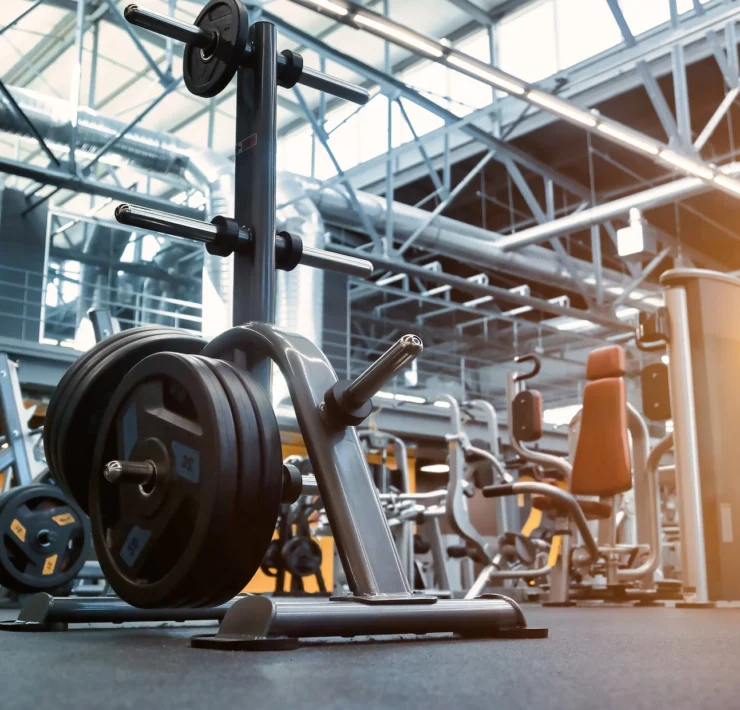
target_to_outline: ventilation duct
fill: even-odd
[[[233,163],[227,158],[209,150],[198,147],[170,134],[134,127],[116,142],[109,152],[151,173],[177,175],[200,187],[206,195],[208,214],[234,215],[234,198]],[[279,273],[278,282],[276,322],[281,326],[302,332],[320,345],[322,332],[323,278],[319,271],[299,266],[292,274]],[[212,256],[206,253],[204,258],[203,291],[204,333],[210,337],[231,326],[231,311],[233,260]],[[73,134],[70,119],[70,105],[65,101],[25,89],[11,88],[14,98],[48,143],[66,150]],[[293,203],[278,215],[278,227],[298,233],[308,245],[322,247],[324,240],[324,229],[320,214],[313,204],[300,193],[302,187],[288,175],[278,182],[278,201]],[[90,108],[80,107],[78,115],[77,145],[80,150],[97,151],[126,128],[126,122],[100,114]],[[28,137],[25,126],[19,124],[7,106],[0,108],[0,131]],[[148,289],[157,286],[149,282]]]

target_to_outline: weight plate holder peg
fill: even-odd
[[[55,590],[73,581],[84,564],[90,544],[91,534],[89,520],[75,503],[70,500],[58,487],[44,484],[35,484],[13,489],[0,496],[0,585],[17,592],[24,593]]]
[[[44,426],[44,446],[48,464],[63,490],[73,497],[84,511],[88,512],[89,479],[92,474],[92,451],[101,418],[113,392],[124,376],[132,367],[150,354],[165,351],[197,353],[204,347],[205,341],[185,330],[157,326],[145,327],[125,331],[99,343],[75,362],[64,375],[51,399]]]
[[[203,9],[194,22],[195,26],[213,35],[213,42],[209,47],[201,48],[189,43],[185,46],[183,57],[183,75],[185,83],[190,92],[200,97],[209,98],[215,97],[228,86],[244,59],[249,33],[249,23],[247,10],[241,0],[212,0]]]
[[[213,606],[239,593],[257,569],[275,528],[279,498],[273,515],[250,519],[244,512],[246,498],[252,506],[260,506],[262,475],[246,480],[239,466],[239,439],[229,399],[218,376],[203,357],[173,353],[159,353],[142,360],[123,378],[103,416],[93,456],[94,475],[90,483],[90,507],[94,541],[102,569],[115,592],[126,602],[139,607]],[[255,544],[248,555],[226,560],[238,544],[247,549],[254,541],[264,540],[264,546]],[[215,571],[214,555],[221,565],[238,564],[239,574]],[[114,461],[122,462],[119,477],[112,470]],[[256,559],[253,570],[248,568],[249,561]]]

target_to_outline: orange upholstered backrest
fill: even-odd
[[[575,495],[594,496],[610,496],[629,490],[632,486],[632,476],[628,434],[626,391],[622,377],[625,373],[625,354],[621,346],[611,346],[594,351],[589,355],[587,365],[587,378],[592,381],[585,386],[580,431],[574,460],[570,491]]]

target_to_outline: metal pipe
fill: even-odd
[[[648,488],[647,492],[651,508],[651,513],[655,524],[650,527],[650,550],[647,559],[639,566],[635,568],[618,570],[618,580],[629,580],[642,579],[654,573],[658,566],[660,561],[661,544],[658,505],[658,469],[661,458],[673,448],[674,439],[672,432],[658,442],[649,455],[645,463],[644,472],[644,479]],[[638,538],[638,543],[642,541]]]
[[[526,229],[512,235],[502,237],[493,243],[496,247],[506,252],[582,230],[594,225],[600,224],[610,219],[628,214],[631,209],[647,210],[664,205],[677,199],[700,193],[711,189],[711,185],[699,178],[687,177],[575,213],[568,216]],[[730,163],[718,169],[723,173],[732,177],[740,175],[740,163]]]
[[[575,523],[580,533],[587,551],[589,559],[583,562],[594,562],[602,556],[589,527],[588,522],[577,500],[569,493],[550,484],[535,482],[515,482],[517,483],[484,487],[483,492],[484,497],[496,497],[504,495],[534,494],[543,495],[561,502],[567,507],[570,517]]]
[[[495,245],[502,235],[483,228],[439,215],[433,223],[421,232],[416,242],[416,246],[483,268],[487,268],[527,280],[535,279],[539,282],[565,290],[578,290],[573,278],[552,255],[552,250],[536,246],[527,247],[521,253],[504,251]],[[394,240],[399,241],[413,234],[429,217],[429,212],[400,202],[388,203],[385,198],[365,192],[354,191],[357,200],[367,218],[376,229],[383,229],[388,208],[394,212]],[[306,177],[295,177],[303,186],[306,195],[315,203],[327,222],[357,229],[364,229],[360,218],[354,213],[351,197],[341,185],[326,187],[319,181]],[[612,269],[602,268],[604,288],[625,285],[629,279],[623,274]],[[572,257],[570,262],[581,274],[592,273],[592,263]]]

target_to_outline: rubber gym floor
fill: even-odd
[[[181,710],[220,708],[276,709],[331,708],[488,708],[499,710],[511,708],[616,709],[726,710],[740,706],[740,608],[701,610],[620,607],[553,609],[526,606],[528,625],[550,627],[550,639],[509,641],[461,640],[445,637],[421,639],[314,641],[295,651],[254,653],[195,650],[187,645],[187,637],[204,631],[203,627],[148,628],[74,627],[65,633],[0,633],[0,707],[8,710],[125,709],[174,708]],[[4,618],[15,618],[11,612],[3,612]]]

